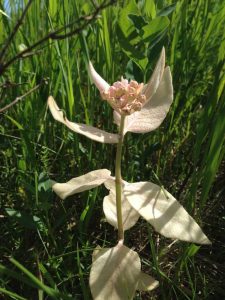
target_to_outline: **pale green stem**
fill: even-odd
[[[124,128],[125,116],[121,116],[121,119],[119,133],[119,141],[117,145],[116,159],[115,168],[115,175],[116,195],[116,205],[117,213],[118,231],[118,240],[123,242],[124,238],[123,222],[122,217],[122,186],[121,167],[122,149],[124,134]]]

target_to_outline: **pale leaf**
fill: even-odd
[[[115,192],[110,191],[110,193],[108,196],[104,197],[103,205],[103,209],[107,222],[109,223],[116,228],[118,228],[117,214],[116,205],[116,197]],[[123,230],[127,230],[134,226],[138,220],[140,216],[139,214],[129,203],[122,195],[122,214]]]
[[[153,226],[155,230],[166,237],[201,244],[209,244],[211,243],[202,231],[198,224],[195,221],[171,194],[163,189],[159,186],[150,182],[139,182],[124,185],[124,195],[134,209]]]
[[[98,258],[110,249],[111,248],[102,248],[98,245],[94,250],[92,254],[92,263]]]
[[[149,275],[145,273],[141,272],[139,276],[138,287],[137,285],[137,290],[142,291],[151,291],[158,287],[159,286],[159,282]]]
[[[107,90],[110,86],[96,71],[93,66],[91,62],[89,60],[89,74],[93,82],[100,92]]]
[[[142,91],[142,92],[146,97],[146,102],[145,106],[150,101],[153,95],[154,95],[158,88],[164,72],[165,64],[165,48],[163,47],[155,68],[151,77],[149,81],[144,87]],[[129,127],[129,123],[132,123],[138,113],[138,112],[133,114],[126,118],[125,125],[125,132],[129,131],[133,131],[132,130],[128,130]],[[118,112],[114,111],[114,120],[115,124],[120,125],[120,120],[121,116]]]
[[[64,199],[76,193],[79,193],[96,187],[100,185],[107,180],[110,176],[110,171],[106,169],[100,169],[98,170],[92,171],[86,174],[72,179],[65,183],[57,183],[53,184],[53,189],[56,194],[62,199]]]
[[[158,88],[159,85],[164,71],[165,65],[165,48],[163,47],[159,58],[157,62],[156,66],[151,77],[149,81],[145,86],[142,91],[142,95],[143,93],[146,97],[147,101],[148,102],[154,94]]]
[[[93,259],[93,263],[91,268],[90,277],[89,281],[92,294],[94,300],[101,300],[105,299],[110,300],[133,299],[138,283],[140,272],[141,266],[140,259],[137,253],[132,250],[121,244],[119,244],[115,247],[111,248],[106,251],[105,252],[103,248],[103,253],[99,252],[98,257]]]
[[[173,100],[173,90],[171,73],[169,67],[167,67],[164,72],[161,80],[157,90],[150,100],[150,101],[145,104],[141,110],[130,115],[126,117],[125,122],[125,132],[129,131],[136,133],[144,133],[152,131],[158,127],[159,127],[165,118],[168,112]],[[118,119],[118,117],[114,115],[114,118]]]
[[[60,110],[52,96],[49,96],[48,101],[48,105],[53,116],[55,120],[59,121],[65,125],[70,129],[75,132],[83,135],[89,138],[98,142],[105,143],[118,143],[118,134],[112,134],[99,129],[94,127],[83,124],[71,122],[65,117],[62,110]]]

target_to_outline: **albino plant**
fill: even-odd
[[[128,183],[121,178],[121,169],[122,147],[126,132],[145,133],[156,129],[164,120],[173,100],[173,89],[170,68],[165,66],[165,52],[164,47],[150,80],[146,85],[124,79],[115,83],[111,86],[97,73],[90,62],[89,67],[89,75],[101,94],[102,98],[108,102],[114,110],[114,121],[119,127],[118,134],[109,133],[91,126],[69,122],[52,97],[48,97],[48,104],[54,118],[72,130],[98,142],[107,143],[117,143],[117,148],[115,166],[115,177],[111,176],[111,172],[106,169],[95,170],[79,177],[74,178],[65,183],[54,183],[53,189],[62,200],[74,194],[97,187],[103,183],[109,191],[103,202],[103,208],[106,219],[111,225],[118,229],[118,244],[112,248],[96,248],[93,254],[93,259],[90,276],[90,286],[93,298],[99,300],[105,299],[120,300],[133,298],[136,290],[150,291],[158,286],[158,281],[141,271],[141,263],[138,254],[124,245],[124,231],[135,225],[140,216],[152,225],[156,231],[166,237],[201,244],[211,244],[208,239],[194,220],[172,195],[162,187],[150,182],[144,182]]]

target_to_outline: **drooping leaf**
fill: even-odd
[[[136,183],[127,183],[124,187],[124,195],[134,209],[155,228],[155,230],[166,237],[201,244],[212,244],[195,221],[171,194],[159,186],[150,182],[138,182]]]
[[[53,184],[53,189],[56,194],[62,199],[64,199],[76,193],[79,193],[96,187],[100,185],[109,178],[111,173],[109,170],[105,169],[100,169],[98,170],[92,171],[86,174],[72,179],[65,183],[57,183]]]
[[[133,299],[138,283],[141,268],[141,264],[140,259],[137,253],[123,245],[119,243],[118,245],[105,251],[105,249],[100,250],[93,260],[90,275],[90,279],[89,281],[92,294],[94,300],[110,299],[113,300],[129,299]]]
[[[63,112],[64,111],[60,110],[52,96],[51,95],[48,99],[48,105],[53,116],[55,120],[59,121],[65,125],[70,129],[75,132],[83,135],[93,140],[103,143],[118,143],[118,134],[112,134],[99,129],[94,127],[83,124],[71,122],[65,117]]]

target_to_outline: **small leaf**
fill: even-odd
[[[106,187],[110,189],[110,193],[108,196],[104,197],[103,205],[103,209],[107,222],[109,223],[116,228],[118,228],[117,214],[116,203],[116,199],[115,180],[110,179],[108,180],[104,183]],[[123,230],[127,230],[134,226],[137,222],[140,216],[137,212],[130,204],[123,195],[123,192],[122,195],[122,212]]]
[[[202,231],[198,224],[195,221],[171,194],[159,186],[150,182],[138,182],[124,185],[124,195],[134,209],[155,228],[155,230],[166,237],[201,244],[211,244],[211,243]]]
[[[42,226],[42,222],[41,222],[40,218],[34,215],[29,214],[25,212],[17,210],[10,208],[6,208],[5,210],[9,217],[14,218],[18,223],[26,228],[31,229],[40,229],[40,226]]]
[[[74,178],[69,181],[65,183],[57,183],[53,184],[53,189],[56,194],[62,199],[64,199],[76,193],[79,193],[96,187],[100,185],[104,182],[109,178],[111,173],[109,170],[105,169],[99,169],[101,170],[96,170],[88,173],[84,175]]]
[[[98,253],[98,256],[93,259],[93,263],[91,268],[90,277],[89,281],[92,294],[94,300],[111,299],[115,300],[128,299],[133,299],[138,283],[140,273],[141,265],[140,259],[137,253],[123,245],[119,243],[118,245],[105,251],[105,249],[101,249]]]
[[[142,29],[143,26],[147,25],[147,24],[143,17],[141,16],[140,16],[133,14],[128,14],[128,18],[131,19],[131,20],[135,27],[138,31]]]
[[[139,276],[138,287],[137,285],[137,290],[142,291],[151,291],[158,287],[159,286],[159,282],[149,275],[142,272],[141,272]]]
[[[52,96],[49,96],[48,101],[48,105],[54,119],[62,123],[68,127],[70,129],[75,132],[83,135],[93,140],[103,143],[118,143],[118,134],[112,134],[99,129],[94,127],[83,124],[78,123],[74,123],[68,120],[65,116],[62,110],[60,110]]]
[[[117,214],[116,205],[116,197],[115,193],[111,192],[108,196],[104,197],[103,206],[103,210],[106,218],[108,222],[109,223],[116,228],[118,228]],[[122,212],[123,230],[127,230],[134,226],[137,222],[140,216],[138,212],[135,210],[133,208],[126,199],[122,196]]]

